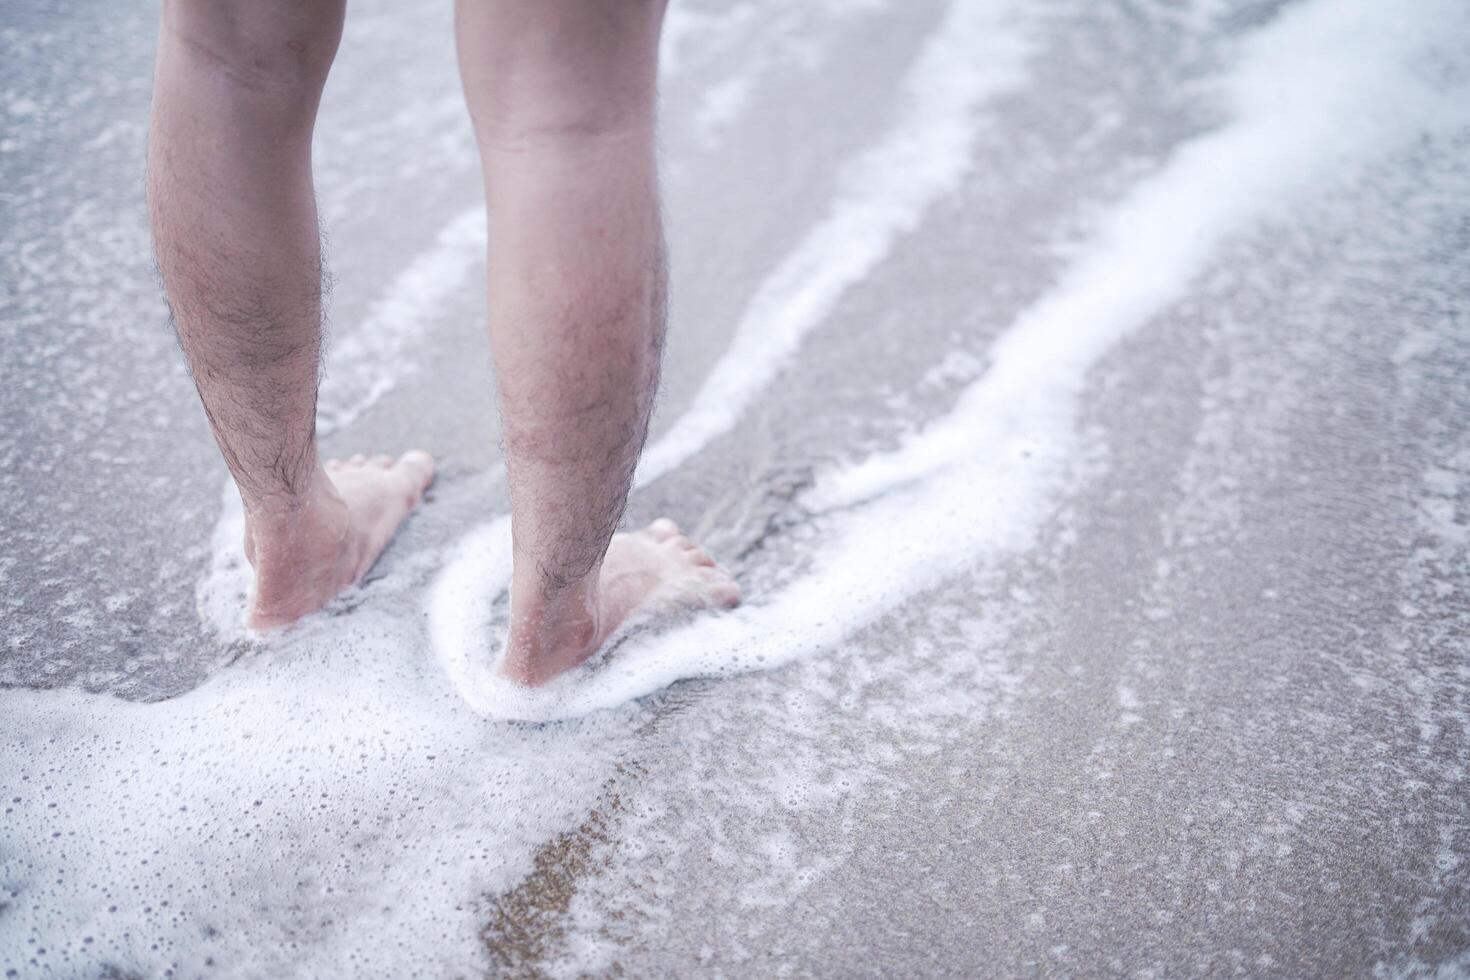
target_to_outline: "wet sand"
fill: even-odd
[[[1470,237],[1470,17],[1452,1],[1300,0],[1290,4],[674,3],[665,42],[662,138],[673,273],[673,319],[663,393],[627,522],[671,514],[742,579],[745,609],[630,637],[610,657],[538,699],[515,699],[489,678],[505,606],[505,496],[483,311],[478,174],[454,68],[448,9],[355,3],[319,123],[315,165],[335,284],[320,425],[330,454],[426,445],[442,462],[436,487],[366,585],[282,641],[261,645],[242,632],[238,512],[176,350],[151,270],[141,179],[154,13],[142,5],[25,6],[0,17],[1,322],[0,610],[0,968],[19,976],[284,975],[1470,975]]]

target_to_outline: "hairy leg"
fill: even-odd
[[[684,604],[738,601],[734,584],[673,529],[612,543],[646,432],[656,386],[664,324],[666,277],[654,147],[656,62],[663,3],[657,0],[458,0],[456,26],[461,72],[482,158],[489,215],[489,317],[500,396],[511,499],[515,556],[512,621],[505,671],[526,683],[540,683],[586,659],[622,620],[654,594],[678,594]]]
[[[209,3],[167,0],[161,25],[148,153],[148,197],[158,262],[184,351],[211,427],[243,499],[247,517],[246,550],[258,573],[249,621],[255,626],[282,625],[314,610],[368,569],[432,476],[432,462],[419,452],[385,465],[360,460],[326,467],[317,459],[315,410],[321,339],[322,262],[311,175],[311,137],[319,100],[341,33],[343,0],[224,0]]]

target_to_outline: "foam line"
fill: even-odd
[[[773,666],[839,642],[854,629],[963,570],[1031,547],[1058,503],[1080,446],[1075,416],[1088,371],[1106,352],[1181,296],[1225,239],[1248,230],[1320,181],[1360,167],[1441,123],[1466,124],[1464,108],[1424,84],[1416,69],[1450,29],[1466,36],[1466,17],[1447,0],[1412,11],[1364,0],[1318,0],[1287,11],[1249,43],[1226,87],[1235,118],[1226,128],[1186,144],[1107,216],[1095,241],[1052,291],[1019,317],[997,342],[991,369],[968,389],[953,412],[910,439],[897,451],[830,475],[811,496],[822,507],[844,506],[823,521],[824,541],[810,572],[767,602],[698,621],[626,647],[596,669],[573,672],[534,696],[506,694],[483,659],[483,631],[478,634],[444,592],[436,614],[462,666],[453,681],[478,710],[504,716],[538,718],[583,714],[652,692],[680,678],[722,675]],[[439,587],[457,586],[462,599],[473,598],[451,567]],[[686,430],[696,434],[714,423],[693,422]]]
[[[491,655],[489,643],[499,641],[492,626],[491,607],[508,590],[512,571],[511,518],[504,514],[464,536],[430,589],[428,600],[430,639],[437,661],[456,690],[478,712],[493,714],[498,704],[516,700],[514,691],[500,683],[491,668],[498,657]]]
[[[634,483],[644,485],[676,466],[733,425],[753,397],[795,353],[805,335],[825,318],[842,294],[884,260],[901,236],[915,230],[929,207],[959,186],[968,171],[977,129],[972,115],[980,101],[1021,85],[1026,47],[1007,22],[1015,4],[990,0],[958,0],[924,46],[905,84],[905,114],[876,144],[843,169],[828,215],[762,284],[743,315],[731,345],[685,413],[669,432],[645,450]],[[484,670],[490,603],[508,587],[510,575],[509,517],[502,517],[467,535],[435,586],[430,601],[431,634],[441,663],[468,701],[487,711],[516,697]]]
[[[1252,40],[1225,90],[1235,122],[1183,146],[1154,178],[1139,187],[1107,217],[1092,247],[1045,297],[1028,310],[997,340],[985,383],[971,387],[955,411],[900,449],[829,476],[807,499],[816,508],[848,505],[974,456],[975,446],[1007,428],[1032,402],[1076,395],[1090,366],[1123,337],[1182,297],[1222,241],[1270,214],[1303,188],[1396,146],[1453,110],[1448,99],[1414,82],[1408,53],[1430,41],[1437,24],[1464,27],[1464,11],[1444,2],[1407,6],[1347,0],[1289,8],[1270,28]]]
[[[639,482],[646,484],[667,473],[734,425],[757,392],[772,380],[796,352],[806,335],[826,318],[843,295],[884,261],[902,237],[916,229],[932,206],[958,188],[970,168],[978,127],[973,116],[979,103],[1022,86],[1027,47],[1014,27],[1017,5],[1009,0],[957,0],[925,45],[904,84],[903,114],[881,140],[842,168],[828,213],[760,285],[739,320],[730,346],[678,422],[645,452],[638,471]]]
[[[816,320],[798,325],[792,340],[764,370],[744,370],[745,384],[758,387],[768,381],[797,342],[839,295],[886,255],[894,237],[915,225],[929,203],[957,183],[967,166],[968,150],[946,146],[943,135],[957,126],[953,116],[979,88],[999,86],[1009,61],[1001,56],[986,72],[963,64],[963,39],[980,37],[979,13],[1002,4],[961,0],[952,11],[948,33],[926,51],[908,89],[917,109],[880,145],[855,162],[843,178],[853,191],[833,205],[831,217],[773,274],[741,321],[759,326],[773,306],[788,305],[792,291],[814,272],[820,278],[801,294],[819,304]],[[462,287],[485,248],[484,209],[478,205],[461,212],[439,232],[434,243],[392,281],[355,330],[334,344],[329,352],[318,412],[318,430],[325,434],[349,426],[417,367],[405,353],[428,332],[449,297]],[[728,28],[745,14],[738,10],[723,18],[706,18],[674,8],[669,11],[661,54],[665,82],[684,67],[683,51],[711,31]],[[725,421],[677,434],[682,449],[663,439],[644,456],[647,483],[733,423],[740,410],[736,407]],[[822,255],[853,241],[856,235],[869,240],[845,262],[822,262]],[[732,379],[714,375],[701,396],[708,404],[728,393]],[[744,348],[760,347],[772,338],[750,326]],[[988,40],[995,56],[1017,47],[997,35]],[[903,179],[918,155],[925,157],[919,180]],[[935,152],[927,155],[918,151],[937,136]],[[990,11],[990,21],[999,21],[998,9]],[[664,469],[648,469],[666,458]],[[957,60],[967,71],[953,72]]]
[[[356,419],[416,368],[416,361],[403,355],[428,332],[443,305],[464,283],[486,249],[485,216],[483,207],[477,206],[461,212],[439,232],[432,247],[418,257],[396,277],[370,309],[359,326],[330,349],[318,413],[318,429],[324,433],[339,430]]]

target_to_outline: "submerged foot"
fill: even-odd
[[[304,504],[285,516],[246,515],[245,552],[257,574],[246,622],[251,629],[285,626],[321,608],[342,590],[362,580],[407,516],[416,507],[433,476],[434,463],[428,453],[415,449],[396,459],[386,455],[325,461]]]
[[[553,598],[537,597],[513,604],[513,622],[502,674],[526,685],[539,686],[585,661],[634,614],[663,614],[707,608],[730,608],[739,604],[742,594],[734,579],[682,533],[673,521],[662,517],[641,531],[615,534],[593,583],[571,596]]]

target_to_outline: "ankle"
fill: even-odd
[[[541,582],[525,582],[522,575],[516,575],[512,586],[511,619],[503,673],[524,684],[537,685],[587,658],[595,651],[601,637],[596,569],[579,581],[548,591]]]
[[[245,504],[247,546],[252,562],[292,562],[313,556],[325,548],[339,548],[349,538],[350,526],[346,503],[319,466],[302,493],[287,496],[281,495]]]

